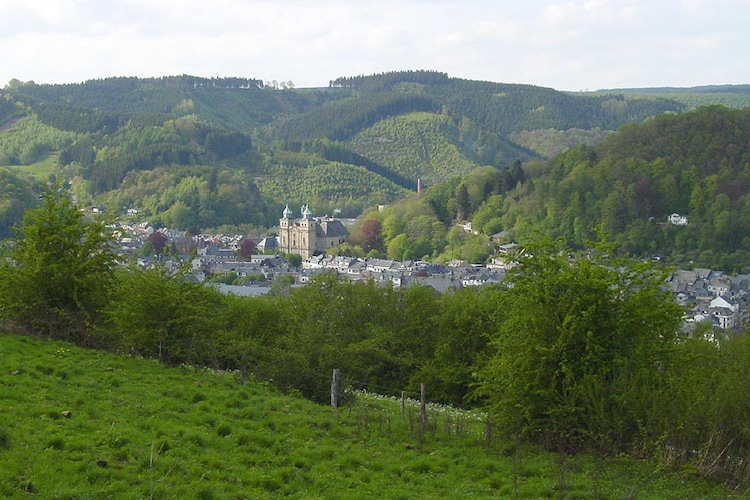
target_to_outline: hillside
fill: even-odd
[[[81,349],[68,344],[7,334],[0,336],[0,402],[0,494],[7,498],[43,497],[48,498],[271,498],[281,496],[296,498],[439,498],[551,497],[561,493],[581,497],[723,498],[730,495],[723,486],[713,485],[687,471],[670,471],[628,458],[600,459],[584,455],[562,458],[530,447],[515,448],[508,444],[487,441],[481,416],[429,406],[430,431],[419,432],[418,404],[408,403],[406,419],[402,421],[397,403],[361,394],[356,402],[337,411],[300,399],[279,394],[257,379],[241,386],[236,374],[188,368],[166,368],[153,361]]]
[[[657,96],[677,101],[685,105],[689,109],[695,109],[701,106],[718,104],[730,108],[739,109],[750,106],[750,85],[708,85],[704,86],[683,88],[666,87],[626,89],[602,90],[596,93],[603,94],[613,94],[636,95],[646,98]]]
[[[668,272],[659,266],[620,257],[605,240],[584,254],[549,239],[527,243],[499,284],[440,292],[425,283],[406,287],[382,286],[376,271],[371,279],[345,282],[333,273],[316,274],[302,287],[280,288],[260,298],[227,294],[160,266],[122,265],[108,235],[106,220],[89,218],[78,209],[65,189],[45,189],[41,208],[27,212],[19,237],[6,247],[0,266],[0,324],[5,332],[29,336],[0,338],[0,358],[7,371],[0,374],[0,421],[13,423],[0,436],[0,459],[11,458],[8,483],[29,491],[55,491],[61,478],[82,475],[87,483],[123,481],[129,488],[155,476],[158,483],[188,485],[200,471],[202,481],[232,477],[254,485],[258,464],[300,469],[273,482],[272,490],[317,488],[332,477],[316,467],[335,457],[311,451],[315,439],[342,446],[348,461],[359,453],[347,436],[364,445],[369,458],[358,458],[368,475],[353,474],[345,485],[370,484],[381,493],[423,484],[410,477],[408,487],[391,477],[420,459],[419,473],[429,473],[433,485],[451,497],[456,486],[473,496],[550,494],[547,472],[525,477],[523,486],[515,481],[514,467],[542,449],[557,455],[543,470],[557,472],[557,490],[586,497],[609,481],[600,466],[647,458],[664,470],[676,465],[744,492],[749,472],[738,458],[747,456],[748,444],[743,417],[750,407],[750,397],[744,391],[750,336],[713,337],[703,324],[689,333],[682,329],[684,311],[664,284]],[[324,404],[331,401],[331,371],[340,370],[347,405],[329,425],[310,418],[297,427],[274,410],[255,412],[273,399],[270,388]],[[364,394],[349,399],[355,388],[392,396],[426,394],[430,400],[482,412],[490,417],[439,406],[428,418],[414,416],[412,403],[402,416]],[[412,231],[438,231],[427,215],[417,215],[389,245],[389,253]],[[474,190],[498,171],[487,166],[465,187],[470,204]],[[115,358],[50,341],[65,341],[118,354]],[[311,402],[298,405],[306,419],[317,414]],[[190,376],[188,389],[172,379],[176,372]],[[387,217],[380,227],[391,233],[399,221]],[[28,463],[28,454],[51,457],[51,462]],[[416,252],[425,242],[420,235],[409,251]],[[382,476],[392,482],[385,489],[377,486]],[[399,467],[382,469],[380,458]],[[216,386],[197,375],[217,377]],[[476,466],[493,462],[492,471]],[[618,489],[612,496],[633,496]]]
[[[156,224],[193,231],[228,226],[272,227],[284,205],[310,204],[317,215],[336,212],[352,218],[372,206],[392,203],[415,191],[418,179],[430,186],[487,166],[503,171],[515,163],[541,161],[583,143],[593,147],[623,125],[637,123],[665,113],[682,113],[692,105],[673,96],[701,96],[701,102],[725,102],[728,95],[741,100],[748,96],[743,85],[680,92],[676,89],[571,93],[533,86],[464,80],[434,71],[403,71],[368,76],[336,78],[328,88],[296,89],[283,86],[268,87],[254,78],[201,78],[187,75],[157,78],[109,78],[65,85],[43,85],[13,81],[0,91],[0,167],[11,167],[6,176],[29,193],[38,180],[69,179],[80,205],[101,205],[118,212],[131,207]],[[0,193],[0,236],[7,236],[25,208],[34,205],[34,197],[16,195],[15,189]],[[437,217],[447,223],[444,212]]]
[[[562,237],[575,248],[583,250],[596,235],[596,228],[603,228],[630,256],[660,259],[684,268],[709,267],[735,273],[750,271],[747,244],[750,233],[748,206],[750,151],[750,108],[734,110],[719,106],[711,106],[680,114],[665,114],[642,123],[626,125],[595,145],[579,145],[547,161],[518,162],[503,170],[484,167],[433,185],[422,196],[404,200],[384,212],[366,214],[365,219],[377,220],[381,228],[379,249],[392,259],[428,258],[445,261],[460,259],[481,264],[490,256],[493,248],[490,236],[501,233],[503,242],[525,242],[543,233],[552,238]],[[685,217],[688,224],[676,226],[668,220],[675,213]],[[475,234],[471,234],[460,227],[470,221]],[[404,162],[414,156],[407,150],[399,159]]]
[[[750,220],[747,216],[750,155],[750,109],[733,110],[714,105],[680,115],[663,115],[639,125],[627,126],[598,145],[572,149],[550,161],[528,170],[529,180],[506,198],[502,211],[503,226],[516,238],[522,238],[539,229],[553,237],[562,236],[580,248],[592,237],[591,228],[601,225],[635,256],[661,255],[679,263],[720,267],[728,271],[746,271],[750,255],[746,251]],[[685,214],[690,222],[685,226],[676,226],[666,222],[671,213]]]
[[[504,169],[516,160],[525,161],[553,154],[586,136],[592,142],[625,123],[636,122],[665,111],[680,111],[683,105],[664,99],[574,95],[537,87],[469,81],[432,71],[408,71],[333,80],[329,88],[311,89],[268,87],[253,78],[203,78],[184,75],[158,78],[109,78],[65,85],[42,85],[13,81],[0,91],[0,165],[29,170],[44,181],[51,176],[72,180],[77,197],[84,204],[102,204],[121,211],[124,206],[137,209],[157,223],[184,229],[244,224],[271,225],[285,203],[311,203],[319,214],[339,209],[346,215],[355,216],[368,206],[392,202],[415,188],[419,177],[432,184],[486,165]],[[229,202],[224,192],[233,188],[216,185],[212,179],[232,179],[243,174],[253,208],[242,221],[217,209]],[[158,196],[168,188],[173,189],[186,182],[208,185],[206,190],[176,198]],[[142,184],[144,175],[159,187],[134,194],[132,186]],[[125,187],[131,194],[119,193]]]

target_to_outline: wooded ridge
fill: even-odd
[[[463,80],[437,71],[407,71],[334,79],[328,88],[299,89],[265,85],[256,78],[201,78],[188,75],[158,78],[108,78],[76,84],[50,85],[12,81],[0,91],[0,165],[13,168],[2,173],[7,189],[0,191],[0,235],[7,237],[25,209],[37,203],[31,176],[69,180],[79,205],[104,206],[115,212],[131,207],[155,224],[194,231],[220,227],[259,232],[274,225],[284,204],[313,206],[316,212],[356,217],[373,207],[406,199],[415,191],[418,179],[435,190],[427,196],[433,213],[424,214],[443,224],[447,233],[455,221],[472,221],[487,237],[502,230],[519,239],[532,227],[567,236],[575,247],[583,242],[596,225],[603,224],[636,255],[667,254],[731,270],[740,266],[739,247],[742,231],[736,231],[744,177],[728,181],[742,166],[744,120],[728,110],[676,119],[699,102],[743,107],[748,96],[745,86],[722,86],[693,89],[654,89],[568,93],[534,86]],[[650,150],[648,163],[664,157],[666,171],[653,175],[640,169],[637,174],[623,167],[630,149]],[[657,235],[643,220],[661,222],[670,212],[689,213],[692,224],[679,235]],[[504,178],[483,191],[465,191],[468,173],[487,167],[497,170]],[[692,215],[689,200],[702,197],[694,185],[703,185],[707,201],[714,193],[727,191],[730,205],[708,212],[703,202]],[[606,164],[563,168],[564,175],[550,165],[580,163],[587,154],[601,155],[623,141],[627,142]],[[634,125],[667,112],[674,118],[657,120],[660,130],[649,124],[621,131],[600,154],[594,146],[624,125]],[[658,150],[679,144],[696,144],[673,162],[674,154]],[[416,257],[442,254],[440,244],[416,250]],[[686,165],[697,166],[677,182],[670,185],[668,179]],[[609,172],[601,185],[590,176],[589,167]],[[713,138],[714,148],[701,148],[694,134]],[[720,174],[699,166],[707,162],[731,169]],[[698,125],[704,118],[718,127],[724,118],[733,129]],[[717,229],[711,234],[695,234],[710,225]],[[703,177],[721,175],[720,186]],[[584,181],[562,181],[571,174]],[[582,142],[595,149],[575,148]]]

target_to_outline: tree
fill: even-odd
[[[254,241],[248,238],[244,238],[240,243],[237,253],[239,257],[243,260],[247,261],[251,260],[252,255],[256,253],[257,249],[257,246]]]
[[[64,339],[86,344],[94,341],[89,336],[101,310],[107,305],[114,279],[114,255],[112,232],[107,228],[105,220],[88,220],[72,201],[70,196],[59,184],[45,190],[42,205],[38,208],[27,211],[11,245],[7,259],[0,263],[0,314],[7,326],[34,334],[47,334],[50,338]]]
[[[353,234],[350,238],[350,244],[361,246],[364,252],[368,252],[374,250],[383,251],[383,243],[381,233],[381,222],[377,219],[369,219],[364,221],[359,231]]]
[[[409,252],[410,245],[406,234],[402,233],[391,240],[388,245],[387,252],[387,257],[390,259],[399,261],[404,260],[405,255]]]
[[[292,268],[299,268],[302,264],[302,258],[300,254],[295,253],[291,253],[286,255],[287,260],[289,264]]]
[[[470,287],[441,294],[427,287],[420,291],[418,287],[411,287],[407,293],[410,309],[409,325],[404,328],[412,328],[411,323],[421,318],[428,325],[422,325],[420,330],[409,335],[413,342],[427,345],[430,352],[421,354],[417,359],[421,364],[420,368],[411,378],[415,387],[422,382],[427,384],[432,399],[458,406],[471,406],[471,388],[475,381],[474,376],[478,360],[486,350],[488,338],[486,332],[494,327],[491,321],[497,306],[496,301],[499,292],[493,287]],[[431,317],[424,317],[427,312]],[[424,338],[429,334],[431,338]]]
[[[163,255],[163,254],[168,242],[168,237],[161,231],[155,231],[148,236],[146,241],[152,245],[154,251],[157,256]]]
[[[196,283],[186,282],[182,272],[170,276],[159,266],[151,269],[132,268],[125,271],[118,281],[112,306],[108,310],[108,325],[112,332],[119,340],[121,348],[126,351],[157,359],[164,364],[190,363],[199,365],[218,364],[219,347],[217,343],[223,330],[223,295],[215,288]]]
[[[462,183],[457,187],[454,199],[455,199],[455,207],[456,211],[455,218],[457,220],[462,220],[467,217],[471,209],[470,204],[470,200],[469,193],[467,187],[465,183]]]
[[[269,292],[269,296],[284,296],[290,293],[291,287],[295,281],[294,276],[290,274],[278,274],[273,278]]]
[[[570,251],[546,240],[528,246],[517,258],[519,264],[506,275],[507,288],[499,299],[497,329],[490,337],[491,354],[481,372],[480,394],[488,398],[493,416],[509,435],[521,436],[557,450],[572,451],[596,444],[602,445],[608,449],[624,447],[636,438],[640,421],[649,420],[638,400],[651,388],[658,387],[681,319],[681,310],[663,287],[664,273],[645,264],[615,258],[613,245],[600,243],[597,251],[585,258],[570,259]]]

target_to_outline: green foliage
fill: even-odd
[[[113,266],[115,258],[111,245],[112,237],[103,220],[87,220],[65,191],[57,185],[46,190],[42,205],[25,213],[22,225],[11,243],[7,258],[0,265],[0,310],[3,321],[15,328],[32,333],[45,334],[52,338],[68,339],[86,343],[91,329],[108,299],[113,282]]]
[[[261,226],[270,225],[278,216],[277,212],[272,210],[256,185],[242,171],[201,167],[188,168],[158,168],[150,171],[132,172],[127,175],[120,188],[103,198],[108,206],[140,208],[144,216],[171,228],[179,229],[217,227],[224,224],[237,225],[248,222]]]
[[[302,264],[302,257],[298,254],[287,254],[286,257],[288,262],[291,267],[296,268],[300,267]]]
[[[485,199],[474,214],[472,221],[472,228],[477,231],[490,236],[502,230],[503,200],[502,195],[493,195]]]
[[[649,438],[642,441],[653,446],[643,451],[654,455],[665,461],[691,461],[702,471],[737,483],[747,481],[750,477],[747,468],[741,465],[737,458],[745,455],[750,445],[750,436],[742,416],[750,407],[750,399],[741,388],[748,375],[748,362],[750,358],[750,340],[746,333],[717,343],[707,339],[697,338],[685,340],[670,365],[667,396],[659,401],[650,401],[654,406],[649,422],[644,426],[644,433]],[[655,433],[660,427],[664,432],[660,436]],[[672,422],[669,426],[665,426],[666,421]]]
[[[470,287],[441,295],[431,289],[416,287],[407,293],[407,300],[414,301],[410,311],[416,312],[419,308],[425,309],[421,318],[412,316],[411,321],[417,324],[412,326],[421,331],[422,348],[428,350],[419,357],[425,359],[411,379],[415,382],[424,382],[429,389],[430,397],[460,407],[472,407],[482,404],[473,397],[471,389],[476,381],[476,369],[485,353],[489,337],[488,332],[494,330],[498,304],[498,293],[496,289],[480,289],[476,287]],[[425,332],[430,332],[431,337],[425,338]]]
[[[719,105],[729,108],[739,109],[750,107],[750,87],[746,85],[709,85],[700,87],[684,88],[662,88],[640,89],[625,89],[621,92],[626,95],[643,99],[647,99],[655,97],[669,99],[683,104],[690,110],[709,105]],[[609,94],[610,92],[603,91],[599,94]]]
[[[603,243],[577,260],[567,248],[544,242],[526,247],[504,285],[470,289],[442,294],[428,287],[393,288],[372,282],[342,283],[333,274],[319,276],[303,287],[291,287],[292,276],[275,277],[273,295],[255,298],[226,296],[209,286],[186,282],[180,273],[169,277],[163,269],[130,268],[113,275],[111,261],[96,276],[111,276],[112,294],[104,287],[80,297],[85,313],[51,310],[58,315],[54,336],[155,359],[166,365],[205,366],[235,371],[243,384],[256,376],[291,394],[299,394],[320,402],[330,398],[330,370],[339,368],[353,387],[397,396],[404,390],[415,394],[421,383],[427,383],[429,398],[465,407],[487,407],[504,444],[534,442],[559,452],[593,450],[602,456],[623,452],[655,458],[663,464],[685,463],[739,484],[748,479],[737,458],[749,446],[742,418],[750,405],[740,394],[747,377],[747,343],[738,339],[722,342],[720,350],[704,340],[675,338],[681,311],[663,288],[664,273],[647,265],[616,259],[614,246]],[[38,333],[48,311],[36,302],[23,303],[40,294],[41,287],[31,288],[23,267],[10,265],[28,260],[7,260],[0,278],[4,326],[17,328],[33,310]],[[210,448],[213,438],[228,439],[237,432],[237,421],[252,419],[252,414],[231,422],[211,416],[208,433],[192,430],[166,440],[165,449],[185,442],[193,454]],[[53,364],[33,363],[34,378],[55,376],[68,384],[87,369],[66,364],[72,350],[66,347],[55,350]],[[75,436],[57,431],[48,433],[39,445],[59,453],[78,450]],[[415,212],[403,229],[417,240],[441,223]],[[193,414],[206,415],[212,390],[189,390],[180,401],[200,409]],[[52,191],[69,215],[78,214],[61,191]],[[59,411],[42,410],[45,421],[66,421]],[[17,434],[9,432],[4,453],[16,450]],[[127,436],[112,436],[113,449],[127,448]],[[40,209],[28,217],[37,225],[48,219]],[[85,329],[61,319],[85,318]],[[76,266],[78,261],[64,261],[78,273],[92,270]],[[276,442],[263,435],[258,437],[264,449]],[[55,292],[65,291],[65,282],[54,280]],[[253,440],[244,432],[241,447],[250,446]],[[418,463],[414,470],[433,471],[426,463]],[[459,422],[446,421],[447,429],[459,429]],[[243,407],[235,398],[225,408]],[[45,266],[62,274],[58,264]],[[71,241],[83,241],[68,230]]]
[[[21,223],[24,211],[34,207],[37,201],[32,190],[33,183],[23,175],[20,175],[11,169],[0,167],[0,240],[12,236],[12,228]]]
[[[5,121],[27,114],[11,130],[31,130],[27,125],[35,124],[33,135],[12,146],[16,133],[0,132],[0,158],[12,163],[30,163],[50,152],[59,152],[59,164],[68,179],[79,175],[88,191],[80,200],[110,192],[104,199],[120,198],[115,192],[131,172],[141,172],[166,167],[183,167],[220,161],[256,176],[263,171],[258,183],[278,202],[291,201],[284,189],[293,185],[314,186],[293,195],[297,202],[341,209],[354,216],[366,206],[390,202],[414,187],[418,176],[433,183],[483,164],[504,167],[516,159],[531,159],[534,154],[510,142],[491,116],[508,118],[520,125],[530,112],[539,120],[539,108],[551,99],[561,102],[566,117],[570,106],[618,101],[614,97],[582,99],[553,91],[526,86],[498,85],[452,79],[438,72],[399,72],[385,75],[339,80],[328,89],[284,90],[265,89],[260,81],[243,78],[199,78],[188,76],[157,78],[110,78],[63,86],[20,83],[3,88]],[[187,203],[174,201],[160,212],[171,210],[164,222],[194,225],[220,225],[228,221],[208,221]],[[288,155],[297,148],[308,149],[307,159],[290,171]],[[604,107],[619,110],[618,124],[638,118],[631,103],[624,115],[620,106]],[[260,166],[254,142],[270,153],[268,163]],[[649,116],[656,114],[660,104],[652,99]],[[596,121],[608,116],[609,110],[591,119]],[[326,171],[305,167],[326,164]],[[483,110],[478,104],[482,100],[491,104]],[[367,174],[353,170],[351,165],[367,170]],[[382,186],[371,193],[369,186]],[[251,143],[249,133],[258,138]]]
[[[497,330],[490,333],[491,353],[481,375],[480,393],[488,398],[493,414],[509,436],[523,436],[551,449],[573,451],[585,448],[626,449],[638,441],[638,424],[648,418],[633,388],[639,393],[663,384],[665,375],[660,368],[668,362],[682,312],[663,288],[664,274],[640,264],[612,259],[613,246],[603,244],[587,258],[569,259],[570,251],[547,241],[527,246],[518,256],[518,264],[506,276],[507,290],[501,295],[497,310]]]
[[[391,118],[377,122],[371,127],[359,133],[352,141],[353,148],[360,154],[396,172],[403,177],[411,179],[423,178],[426,182],[431,183],[453,176],[467,173],[476,167],[475,163],[463,155],[455,139],[451,140],[453,136],[458,137],[458,129],[449,116],[427,113],[412,113]]]
[[[35,114],[30,114],[15,121],[11,128],[0,134],[0,166],[15,165],[28,165],[36,162],[46,153],[64,148],[74,140],[75,134],[57,129],[41,122]]]
[[[372,220],[380,221],[380,236],[387,258],[398,260],[428,259],[441,260],[459,259],[475,263],[483,263],[492,252],[493,246],[488,237],[504,229],[503,213],[504,207],[502,193],[508,192],[525,178],[519,161],[502,171],[492,167],[479,167],[462,178],[457,177],[431,187],[420,197],[407,198],[377,214],[368,214],[365,222]],[[473,218],[476,224],[471,232],[464,231],[463,227],[453,224]],[[356,244],[360,235],[355,233],[352,243]]]
[[[439,105],[424,95],[398,92],[381,92],[383,93],[359,95],[355,98],[343,99],[293,118],[280,121],[273,129],[273,139],[285,141],[301,141],[325,137],[338,141],[348,141],[359,132],[389,117],[417,111],[434,112],[439,109]]]
[[[460,226],[453,226],[446,236],[447,244],[441,256],[441,260],[448,261],[453,259],[466,261],[471,263],[480,264],[486,262],[494,247],[490,241],[488,235],[482,234],[476,234],[467,232]]]
[[[367,76],[345,77],[339,77],[331,82],[331,86],[357,90],[361,92],[377,92],[392,88],[404,89],[403,84],[427,85],[431,84],[442,85],[450,83],[450,79],[446,73],[435,71],[416,70],[418,71],[395,71]]]
[[[215,289],[198,284],[185,282],[180,274],[168,276],[162,268],[157,268],[145,270],[132,268],[121,275],[108,313],[108,323],[110,334],[114,336],[123,350],[153,358],[167,364],[191,363],[198,365],[217,365],[217,345],[221,337],[215,333],[222,330],[221,308],[224,297]]]
[[[453,85],[433,86],[429,93],[452,109],[460,109],[462,113],[473,121],[492,132],[505,136],[513,132],[551,128],[561,130],[576,128],[588,130],[598,127],[604,130],[616,130],[625,123],[638,122],[667,111],[680,112],[685,108],[677,102],[662,98],[646,99],[623,95],[593,95],[565,93],[550,89],[531,86],[460,80],[455,79]]]
[[[316,212],[331,212],[335,209],[341,210],[343,215],[355,216],[362,212],[363,207],[392,202],[397,198],[405,196],[406,192],[403,188],[363,168],[334,162],[309,165],[304,167],[285,164],[277,164],[267,167],[266,176],[258,182],[262,193],[271,198],[293,204],[301,204],[306,203],[316,207]]]
[[[551,158],[566,150],[581,144],[593,145],[603,141],[613,131],[602,130],[597,127],[589,130],[574,128],[566,130],[548,129],[517,131],[510,134],[510,139],[519,144],[536,152],[546,158]]]
[[[10,122],[15,118],[23,115],[22,107],[17,103],[9,96],[0,99],[0,125],[5,125]]]
[[[228,224],[273,225],[283,203],[312,204],[320,214],[339,209],[343,216],[358,216],[364,208],[405,198],[420,177],[432,186],[425,195],[435,217],[448,229],[457,220],[472,220],[477,230],[489,235],[502,229],[519,242],[538,230],[552,237],[563,236],[576,248],[582,248],[594,227],[602,223],[628,253],[640,256],[661,254],[679,262],[743,271],[749,255],[744,246],[748,154],[743,148],[748,111],[712,107],[677,116],[686,106],[656,95],[566,93],[530,86],[464,81],[436,72],[420,71],[337,79],[329,89],[284,90],[264,89],[259,81],[245,78],[207,79],[186,76],[155,79],[113,78],[63,86],[16,82],[2,90],[0,117],[0,162],[31,163],[40,178],[72,179],[78,202],[138,208],[155,223],[191,230]],[[575,147],[547,164],[529,163],[521,170],[520,161],[538,156],[510,140],[515,140],[528,147],[547,150],[601,140],[605,131],[656,117],[638,126],[628,126],[599,146]],[[446,244],[446,235],[413,241],[412,256],[439,256]],[[688,213],[690,226],[678,229],[661,223],[671,212]],[[695,90],[707,100],[715,92],[744,96],[745,87]],[[381,254],[395,235],[385,234]],[[491,195],[506,196],[481,207]],[[5,205],[0,208],[6,215],[14,210]],[[498,174],[478,165],[493,166]]]
[[[230,285],[234,283],[238,279],[238,275],[234,272],[228,272],[230,273],[215,274],[211,276],[207,279],[210,283],[221,283]]]
[[[527,183],[506,199],[502,225],[517,240],[522,240],[537,230],[553,237],[563,236],[575,248],[584,248],[586,240],[591,238],[590,229],[602,223],[626,251],[636,256],[660,255],[672,258],[677,265],[690,262],[694,265],[724,269],[729,272],[744,270],[746,263],[745,237],[750,231],[745,213],[748,200],[750,153],[743,138],[750,129],[750,111],[708,107],[681,115],[663,115],[642,124],[625,127],[599,145],[592,147],[577,147],[557,157]],[[679,227],[664,222],[674,212],[688,215],[689,225]]]

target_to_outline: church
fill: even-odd
[[[326,217],[314,218],[308,205],[301,206],[301,218],[295,218],[293,213],[287,205],[279,222],[279,251],[286,253],[295,253],[301,255],[303,259],[324,253],[327,249],[348,241],[349,232],[340,220]]]

